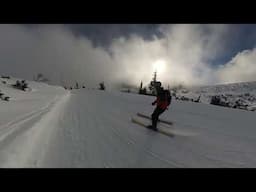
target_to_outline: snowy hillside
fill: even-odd
[[[177,91],[176,95],[178,99],[189,100],[193,99],[194,100],[198,99],[200,95],[200,102],[208,104],[212,103],[211,102],[212,97],[215,96],[219,97],[220,102],[222,106],[225,106],[235,108],[235,107],[252,111],[256,110],[256,82],[242,82],[244,83],[239,83],[227,84],[211,86],[196,87],[192,87],[184,89],[181,89]]]
[[[13,87],[17,80],[22,81],[21,79],[10,77],[10,79],[0,78],[0,88],[1,98],[9,97],[9,101],[0,99],[0,140],[6,137],[14,131],[18,130],[17,126],[20,124],[25,122],[37,116],[39,116],[47,112],[51,106],[59,100],[63,95],[66,91],[63,88],[51,86],[43,83],[33,82],[27,81],[29,88],[25,91],[18,89]]]
[[[27,82],[32,89],[29,93],[11,88],[4,84],[0,88],[4,93],[11,96],[10,101],[0,101],[0,167],[103,167],[107,168],[114,167],[233,167],[256,167],[256,153],[255,149],[256,143],[255,114],[249,111],[233,109],[197,103],[174,100],[169,110],[161,115],[162,119],[173,121],[174,125],[167,128],[164,124],[160,124],[175,134],[173,138],[154,132],[131,122],[131,118],[138,112],[150,115],[154,109],[151,103],[154,97],[120,92],[83,89],[67,91],[62,88],[34,82]],[[149,124],[149,120],[139,119]]]

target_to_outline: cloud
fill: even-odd
[[[219,83],[229,83],[238,82],[255,81],[256,79],[256,62],[255,64],[256,58],[256,48],[255,48],[251,50],[245,50],[239,53],[233,58],[227,64],[220,66],[216,72],[217,79],[219,80]]]
[[[0,48],[0,70],[5,73],[24,78],[32,79],[33,75],[38,73],[42,73],[54,83],[64,82],[66,84],[73,84],[77,81],[92,86],[97,86],[98,82],[106,80],[111,82],[112,71],[108,69],[112,68],[110,55],[102,48],[93,46],[90,40],[82,37],[75,37],[72,32],[59,25],[42,25],[36,28],[29,28],[18,25],[0,25],[0,39],[1,43]]]
[[[212,25],[179,24],[175,25],[161,25],[158,29],[162,37],[154,36],[148,41],[140,35],[132,34],[128,36],[119,37],[112,40],[108,47],[95,46],[92,41],[84,36],[74,34],[69,28],[62,25],[37,25],[33,27],[29,27],[21,25],[0,25],[0,72],[22,78],[31,79],[38,73],[42,73],[54,83],[58,84],[62,83],[66,85],[74,85],[76,81],[91,87],[96,87],[100,81],[105,81],[107,88],[123,82],[127,82],[138,86],[142,80],[145,86],[151,79],[156,66],[155,62],[160,60],[165,62],[165,70],[158,73],[158,79],[163,82],[164,86],[171,85],[175,83],[183,83],[188,85],[195,84],[210,84],[229,81],[233,81],[256,80],[254,75],[255,67],[252,60],[255,60],[255,50],[241,52],[229,62],[221,67],[216,67],[211,65],[211,61],[220,55],[224,53],[228,42],[226,40],[230,33],[230,25]]]
[[[160,59],[166,61],[167,65],[166,69],[163,73],[158,75],[160,80],[166,82],[165,85],[181,82],[185,84],[204,84],[211,83],[215,80],[211,75],[213,70],[209,63],[209,61],[217,55],[223,50],[225,42],[224,39],[228,31],[228,27],[224,25],[162,25],[159,30],[163,33],[163,38],[156,38],[151,41],[145,41],[140,37],[135,35],[128,39],[120,38],[113,41],[110,47],[110,50],[113,56],[113,61],[125,71],[120,74],[120,78],[132,78],[134,82],[139,82],[143,80],[148,83],[152,78],[151,74],[153,73],[152,63]]]

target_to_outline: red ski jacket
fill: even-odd
[[[161,98],[160,96],[157,96],[157,99],[151,104],[153,105],[157,104],[157,108],[158,107],[165,110],[166,108],[167,110],[167,108],[170,104],[168,101],[167,95],[163,96],[166,98],[162,99]]]

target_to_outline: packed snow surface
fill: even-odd
[[[34,82],[27,82],[32,89],[26,92],[9,87],[10,79],[7,84],[0,83],[0,90],[10,97],[10,101],[0,101],[0,167],[59,167],[64,168],[81,167],[106,168],[133,167],[137,168],[160,167],[176,168],[191,167],[256,167],[256,143],[255,112],[192,102],[173,100],[169,109],[159,117],[171,121],[175,124],[171,128],[161,123],[176,134],[173,138],[147,129],[131,122],[131,117],[136,117],[137,112],[150,115],[154,109],[151,104],[155,97],[115,91],[106,91],[83,89],[68,91],[60,87]],[[150,124],[149,120],[139,118],[144,122]]]

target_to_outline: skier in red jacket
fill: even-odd
[[[171,102],[171,97],[170,92],[169,90],[165,90],[161,87],[157,88],[157,99],[151,104],[153,105],[157,104],[157,105],[154,111],[151,116],[152,120],[152,125],[148,126],[148,128],[152,129],[156,131],[157,131],[157,122],[159,118],[160,115],[167,109]]]

